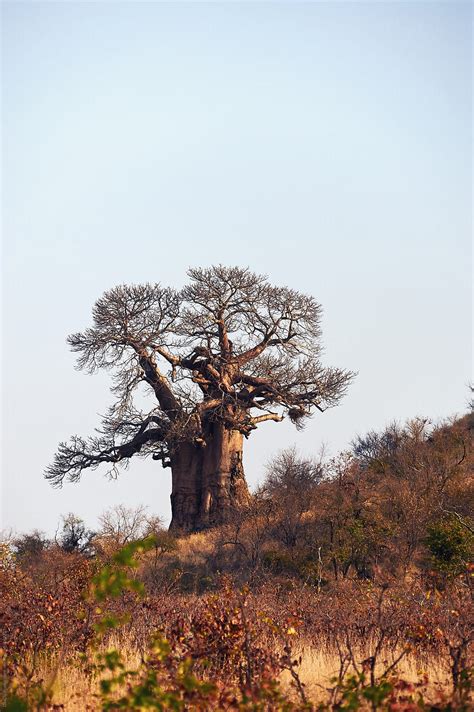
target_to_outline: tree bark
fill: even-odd
[[[195,530],[200,504],[200,487],[202,467],[202,449],[191,443],[183,443],[171,458],[172,482],[171,504],[172,516],[170,531],[191,531]]]
[[[190,443],[183,444],[171,459],[172,477],[172,491],[171,498],[172,518],[170,530],[191,532],[198,531],[229,521],[234,515],[249,503],[250,497],[244,474],[242,457],[243,451],[243,435],[235,430],[229,430],[219,423],[212,423],[207,427],[204,447],[194,445]]]

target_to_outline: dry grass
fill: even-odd
[[[298,650],[294,657],[301,656],[301,663],[298,669],[298,674],[305,687],[309,698],[315,702],[321,702],[328,699],[329,693],[334,684],[331,680],[338,677],[339,669],[339,658],[335,652],[317,648],[307,645]],[[403,658],[396,668],[397,675],[409,682],[416,683],[426,675],[428,680],[422,691],[427,701],[435,701],[438,697],[438,692],[442,690],[446,691],[450,689],[449,668],[446,662],[441,659],[433,657],[429,659],[421,660],[412,655]],[[376,673],[381,675],[394,658],[394,651],[385,650],[381,657],[382,663],[378,666]],[[286,688],[290,683],[290,677],[286,670],[282,677],[282,683]],[[356,655],[357,661],[362,660],[363,655]]]
[[[64,704],[64,709],[70,712],[84,712],[88,710],[100,709],[95,695],[98,693],[98,687],[96,682],[90,680],[79,668],[72,665],[60,665],[57,670],[45,670],[45,680],[48,681],[50,675],[54,675],[54,680],[52,685],[53,697],[53,702],[57,704]]]
[[[46,683],[51,685],[53,693],[53,702],[64,705],[65,712],[91,712],[100,709],[98,680],[85,674],[79,664],[59,660],[56,666],[44,664],[39,673]],[[330,679],[337,677],[339,669],[339,659],[336,653],[306,645],[295,652],[295,657],[302,656],[301,664],[298,669],[298,673],[306,688],[308,698],[316,703],[328,700],[330,689],[334,686]],[[416,682],[427,673],[428,682],[423,691],[426,701],[436,701],[438,691],[450,689],[448,664],[436,657],[422,662],[413,657],[404,658],[397,668],[398,674],[408,681]],[[121,641],[112,639],[108,647],[120,649],[128,669],[135,669],[140,665],[141,653],[130,643],[124,644],[122,637]],[[281,676],[282,687],[287,690],[291,687],[290,673],[284,672]],[[386,659],[390,665],[393,651],[386,651]]]
[[[213,532],[200,532],[189,535],[178,540],[177,544],[178,548],[174,555],[181,563],[191,565],[201,565],[205,564],[208,558],[214,554],[215,546]]]
[[[79,662],[67,661],[59,658],[52,664],[45,663],[39,670],[39,675],[53,692],[53,703],[62,704],[67,712],[82,712],[100,709],[99,698],[99,683],[98,678],[85,673]],[[129,643],[123,645],[123,641],[117,638],[111,637],[109,644],[102,650],[111,649],[120,649],[126,668],[132,670],[138,668],[141,660],[141,654],[139,650]]]

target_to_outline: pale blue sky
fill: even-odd
[[[305,452],[316,452],[324,441],[335,454],[357,434],[415,414],[437,418],[465,410],[471,371],[471,4],[458,2],[331,3],[289,2],[233,3],[3,2],[3,402],[2,527],[54,530],[60,514],[74,511],[93,526],[100,511],[117,503],[149,505],[150,511],[169,517],[170,475],[155,463],[136,462],[113,483],[99,472],[85,472],[82,483],[54,491],[41,477],[59,441],[74,433],[89,435],[109,402],[107,374],[91,377],[76,372],[64,337],[89,325],[91,305],[105,289],[122,282],[158,281],[177,287],[184,283],[187,266],[240,265],[268,274],[270,280],[314,295],[324,305],[324,337],[326,362],[360,372],[342,406],[313,419],[303,434],[286,425],[267,424],[247,442],[246,468],[252,486],[261,478],[265,461],[278,449],[294,443]]]

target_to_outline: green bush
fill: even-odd
[[[433,523],[429,526],[425,542],[431,554],[430,562],[435,571],[441,574],[449,576],[457,576],[465,572],[468,564],[472,561],[474,553],[474,537],[467,527],[452,516]]]

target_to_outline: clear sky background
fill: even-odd
[[[148,505],[151,512],[169,518],[170,473],[153,462],[136,461],[117,481],[107,481],[100,471],[85,472],[81,483],[54,491],[41,476],[59,442],[74,433],[89,435],[109,403],[107,374],[89,376],[76,372],[65,336],[89,326],[92,303],[116,283],[156,281],[179,288],[185,281],[187,266],[240,265],[267,274],[272,282],[312,294],[324,305],[325,362],[360,372],[341,406],[314,418],[302,434],[287,424],[265,424],[248,440],[245,461],[250,485],[258,483],[269,456],[292,443],[309,454],[325,443],[334,455],[358,433],[419,414],[435,419],[465,411],[471,370],[471,75],[472,5],[466,2],[321,3],[317,2],[123,3],[66,2],[2,2],[3,88],[3,329],[2,528],[54,532],[61,513],[75,512],[93,527],[101,510],[118,503]]]

